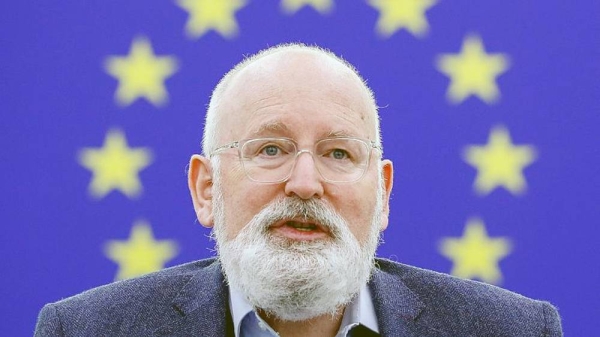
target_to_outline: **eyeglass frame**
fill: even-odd
[[[265,184],[275,184],[285,182],[290,178],[295,167],[298,157],[303,153],[309,153],[317,165],[313,151],[306,149],[300,149],[297,143],[294,139],[285,137],[260,137],[258,138],[253,138],[238,140],[218,147],[208,154],[209,159],[215,155],[219,154],[228,149],[237,149],[239,159],[246,177],[252,181]],[[266,182],[253,179],[249,176],[244,164],[243,161],[241,149],[246,142],[260,140],[262,139],[285,140],[292,142],[297,150],[294,156],[294,164],[288,174],[283,178],[279,180]],[[354,140],[362,142],[369,150],[369,154],[367,157],[367,163],[361,175],[355,179],[350,181],[338,181],[327,179],[320,171],[317,166],[317,171],[324,180],[330,183],[340,184],[353,183],[361,179],[369,168],[371,155],[373,148],[383,152],[382,146],[371,140],[367,140],[356,137],[330,137],[328,138],[323,138],[316,141],[313,145],[314,149],[318,143],[325,140]]]

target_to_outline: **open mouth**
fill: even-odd
[[[287,221],[284,225],[293,228],[300,231],[307,232],[318,230],[320,230],[319,226],[318,226],[313,223],[309,223],[294,221]]]
[[[278,222],[271,226],[270,229],[275,235],[286,237],[293,240],[299,240],[301,241],[319,239],[324,239],[330,236],[330,232],[326,227],[311,219],[296,218],[292,219],[285,219]]]

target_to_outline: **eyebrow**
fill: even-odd
[[[274,121],[276,122],[272,122],[260,125],[253,133],[252,131],[252,135],[256,136],[257,135],[261,135],[267,133],[271,133],[282,134],[289,133],[290,129],[283,123],[279,121]]]
[[[344,130],[341,130],[337,131],[331,131],[328,133],[327,134],[325,138],[347,137],[353,137],[357,136],[348,131]]]

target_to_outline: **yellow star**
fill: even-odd
[[[475,218],[470,218],[467,223],[462,238],[444,238],[439,247],[441,254],[453,261],[453,265],[451,274],[458,277],[472,279],[477,278],[485,282],[496,284],[500,283],[502,279],[502,275],[498,264],[500,260],[508,255],[512,249],[510,240],[503,238],[493,238],[488,237],[485,227],[481,219]]]
[[[125,57],[111,56],[106,59],[105,66],[106,72],[118,79],[119,85],[115,94],[115,98],[118,104],[122,106],[129,105],[139,98],[144,98],[156,106],[164,105],[168,99],[168,94],[164,84],[165,80],[177,71],[177,63],[176,58],[170,56],[160,57],[156,57],[149,41],[146,38],[140,37],[134,39],[132,43],[129,55]]]
[[[486,54],[484,47],[480,38],[474,34],[466,37],[463,43],[461,52],[458,54],[443,54],[438,57],[437,62],[437,67],[439,71],[450,77],[451,83],[447,92],[447,97],[450,102],[457,104],[463,101],[471,95],[475,95],[488,104],[494,103],[499,99],[500,93],[495,81],[497,77],[506,71],[509,67],[509,58],[504,54]]]
[[[85,148],[80,151],[79,156],[79,161],[81,165],[93,172],[93,177],[89,187],[90,192],[94,197],[99,198],[103,197],[114,189],[120,190],[122,193],[131,198],[139,195],[141,191],[142,187],[138,177],[139,172],[150,164],[152,157],[150,150],[143,148],[138,148],[132,149],[128,147],[126,139],[123,133],[119,130],[109,130],[106,136],[104,144],[102,148]]]
[[[235,13],[246,5],[246,0],[177,0],[177,4],[189,13],[189,18],[186,25],[186,34],[191,38],[199,38],[210,30],[214,30],[218,32],[224,37],[231,38],[238,34],[238,26],[235,17]]]
[[[502,126],[497,126],[491,129],[489,137],[488,144],[484,146],[470,146],[466,147],[463,155],[465,161],[476,168],[478,171],[474,185],[475,189],[479,194],[484,195],[489,193],[497,187],[501,186],[514,194],[520,194],[524,192],[526,188],[526,181],[522,172],[525,167],[529,165],[535,160],[536,154],[534,147],[526,145],[520,146],[514,146],[511,141],[510,135],[507,129]]]
[[[281,2],[281,6],[284,11],[289,14],[293,14],[301,8],[305,6],[310,6],[314,8],[314,9],[322,14],[326,14],[332,11],[334,7],[333,0],[284,0]]]
[[[129,239],[125,241],[111,240],[106,243],[104,249],[105,255],[119,265],[118,272],[116,276],[116,280],[121,280],[136,277],[148,273],[160,270],[164,267],[165,263],[177,255],[177,244],[171,240],[165,240],[155,241],[153,235],[150,225],[144,221],[136,221],[132,228]]]
[[[380,12],[376,27],[377,32],[382,36],[387,38],[400,29],[406,29],[415,36],[419,37],[423,37],[428,33],[429,27],[428,23],[425,17],[425,12],[436,4],[437,0],[369,0],[369,4]]]

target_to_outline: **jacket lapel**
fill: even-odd
[[[229,306],[229,293],[219,263],[216,261],[198,271],[181,289],[172,302],[172,310],[165,319],[166,323],[160,327],[153,333],[157,336],[194,336],[233,336],[233,326]]]
[[[405,285],[402,281],[400,275],[395,275],[379,269],[376,269],[369,284],[372,294],[379,327],[379,331],[382,337],[394,336],[411,337],[434,337],[451,336],[447,332],[432,328],[426,324],[423,320],[419,320],[420,315],[427,309],[424,303],[419,299],[418,295]]]
[[[234,337],[233,326],[229,305],[229,292],[219,263],[215,259],[211,264],[198,270],[181,289],[174,298],[171,303],[172,310],[164,317],[165,324],[161,326],[154,332],[154,336],[191,336],[195,335],[208,336],[219,336]],[[447,332],[428,326],[424,319],[419,319],[427,314],[427,308],[416,293],[406,286],[400,275],[376,268],[369,284],[377,317],[380,335],[384,337],[436,337],[453,336]]]

